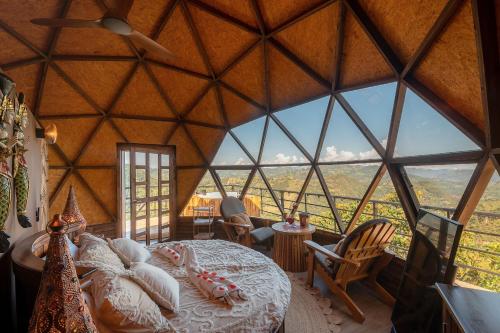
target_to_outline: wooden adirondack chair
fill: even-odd
[[[317,272],[333,292],[346,304],[355,320],[362,323],[365,318],[364,314],[347,293],[346,287],[350,282],[364,280],[369,284],[380,297],[382,301],[390,306],[394,305],[395,300],[376,280],[378,273],[391,261],[394,256],[385,250],[393,237],[395,229],[390,222],[384,219],[375,219],[362,224],[344,238],[341,244],[336,248],[336,244],[322,246],[312,241],[304,241],[309,252],[307,282],[312,287],[315,272]]]

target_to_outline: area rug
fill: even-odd
[[[321,296],[319,289],[308,287],[302,277],[299,277],[292,273],[287,273],[292,285],[292,291],[291,302],[285,318],[285,329],[286,333],[304,333],[308,332],[315,333],[337,333],[341,332],[342,315],[337,311],[332,309],[330,299]]]

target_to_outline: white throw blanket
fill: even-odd
[[[194,248],[188,245],[179,244],[175,244],[173,248],[167,247],[160,248],[156,251],[165,256],[174,264],[178,266],[185,265],[188,276],[190,280],[207,298],[222,301],[232,306],[236,300],[247,300],[248,298],[244,292],[237,284],[223,276],[219,276],[216,272],[208,272],[200,266]]]

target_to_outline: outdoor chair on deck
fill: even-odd
[[[266,221],[265,227],[255,228],[250,220],[250,224],[246,224],[236,223],[232,221],[235,215],[246,214],[245,208],[242,202],[238,199],[234,197],[226,197],[221,201],[220,209],[221,215],[225,219],[221,222],[229,240],[250,247],[255,244],[263,244],[269,249],[272,243],[274,233],[272,229],[269,225],[269,221]]]
[[[364,280],[374,289],[384,303],[393,307],[395,300],[376,280],[378,274],[395,256],[385,250],[393,237],[395,229],[390,222],[384,219],[375,219],[362,224],[349,234],[337,244],[322,246],[312,241],[305,241],[309,253],[307,283],[312,287],[314,279],[314,272],[318,273],[331,290],[335,294],[346,304],[355,320],[362,323],[365,318],[364,314],[347,293],[347,286],[350,282]]]

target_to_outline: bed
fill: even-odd
[[[152,256],[147,262],[166,271],[180,283],[180,310],[176,315],[166,310],[162,310],[163,314],[178,332],[276,332],[281,326],[290,301],[291,293],[291,287],[290,282],[284,271],[271,260],[262,254],[247,247],[221,240],[182,241],[195,249],[200,265],[210,271],[214,271],[231,279],[235,282],[246,292],[249,297],[247,301],[239,302],[231,307],[219,302],[207,299],[189,280],[184,266],[179,267],[175,266],[165,257],[155,252],[154,248],[164,246],[169,243],[156,244],[147,248],[152,252]],[[88,290],[86,296],[93,318],[97,318],[91,296]],[[96,324],[101,332],[110,332],[107,328],[97,319]]]

